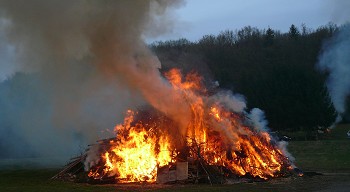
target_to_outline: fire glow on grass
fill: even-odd
[[[205,90],[201,84],[201,78],[194,74],[188,74],[184,80],[178,69],[172,69],[164,75],[174,90],[181,92],[184,98],[188,103],[192,114],[184,135],[173,136],[169,134],[166,130],[171,128],[164,124],[158,123],[156,118],[146,121],[135,121],[135,112],[129,110],[123,124],[116,126],[115,130],[116,134],[116,138],[110,141],[108,149],[101,154],[102,166],[96,166],[91,168],[88,176],[97,179],[105,175],[113,176],[120,182],[136,182],[143,181],[152,182],[156,181],[157,173],[158,168],[175,162],[179,159],[178,154],[185,153],[186,158],[201,159],[209,165],[214,165],[224,167],[229,170],[232,174],[239,176],[249,175],[256,178],[267,179],[283,175],[282,169],[292,169],[292,164],[283,152],[278,147],[277,142],[272,140],[270,136],[266,131],[254,129],[249,123],[249,119],[243,114],[231,112],[218,102],[209,99]],[[174,138],[183,139],[187,153],[177,149],[173,141]]]

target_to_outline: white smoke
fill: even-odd
[[[246,102],[244,96],[239,94],[233,94],[232,91],[226,90],[222,90],[209,98],[213,101],[211,102],[220,102],[220,104],[224,106],[228,109],[238,113],[243,112],[246,108]]]
[[[346,109],[346,99],[350,92],[350,29],[350,25],[348,24],[341,27],[338,33],[330,40],[324,45],[322,54],[320,55],[318,66],[320,70],[328,72],[329,74],[327,81],[327,87],[329,91],[332,101],[336,110],[340,115],[344,113]]]
[[[85,171],[89,171],[91,167],[92,167],[98,164],[100,160],[99,152],[99,145],[93,145],[87,150],[86,154],[86,158],[84,162],[84,167]]]
[[[284,141],[280,141],[276,144],[278,144],[278,147],[287,158],[288,156],[288,158],[292,163],[293,168],[297,167],[294,164],[295,160],[295,156],[294,158],[291,153],[289,153],[288,149],[287,151],[288,142]]]
[[[256,129],[258,131],[263,131],[268,132],[268,126],[267,128],[268,122],[265,118],[265,112],[258,108],[253,108],[248,115],[248,118],[250,118],[253,124],[254,129]]]

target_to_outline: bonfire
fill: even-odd
[[[178,69],[172,69],[164,75],[171,88],[181,96],[181,100],[186,102],[189,108],[190,114],[177,114],[187,120],[185,126],[161,112],[151,107],[137,111],[128,110],[123,123],[116,126],[114,130],[115,137],[108,139],[102,140],[91,146],[81,158],[76,161],[84,165],[83,175],[90,182],[97,181],[101,182],[106,181],[115,183],[148,182],[166,183],[180,181],[197,182],[202,180],[212,183],[222,183],[230,179],[249,178],[257,180],[267,180],[272,178],[290,175],[294,167],[283,144],[270,136],[268,130],[264,127],[259,127],[245,110],[238,110],[223,101],[221,94],[216,94],[219,90],[209,91],[203,86],[201,77],[193,73],[183,76]],[[56,176],[62,176],[68,169]]]

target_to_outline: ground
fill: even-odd
[[[332,191],[350,191],[350,140],[346,134],[350,129],[350,125],[342,125],[337,127],[328,135],[317,141],[291,141],[288,146],[289,150],[296,159],[297,166],[306,172],[306,175],[302,177],[292,177],[275,179],[265,182],[242,183],[226,185],[183,185],[179,184],[175,185],[134,184],[120,185],[94,185],[50,180],[50,178],[58,172],[58,169],[14,169],[0,170],[0,191],[33,191],[38,192],[43,191],[92,191],[96,192],[119,191],[183,191],[181,192],[199,191],[203,192],[210,191],[319,191],[323,192]]]

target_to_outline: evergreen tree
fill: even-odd
[[[274,41],[275,35],[274,31],[269,27],[266,31],[265,38],[265,44],[266,46],[270,46],[272,45]]]
[[[297,39],[300,35],[300,33],[297,27],[293,24],[292,24],[289,30],[289,37],[292,39]]]

